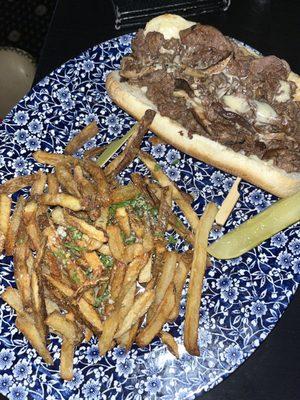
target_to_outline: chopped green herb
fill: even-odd
[[[109,298],[110,294],[108,287],[109,286],[107,286],[103,294],[99,296],[98,296],[95,298],[94,307],[99,308],[103,302]]]
[[[156,163],[154,169],[154,171],[158,171],[162,169],[161,165],[160,165]]]
[[[80,252],[85,250],[85,247],[80,246],[73,244],[75,243],[70,242],[66,242],[65,241],[64,246],[72,252],[75,252],[80,253]]]
[[[72,226],[68,226],[67,229],[71,234],[72,241],[73,240],[78,240],[82,239],[83,235],[82,232],[81,232],[74,227]]]
[[[93,269],[92,268],[88,268],[85,272],[86,275],[88,279],[91,279],[93,276]]]
[[[107,268],[112,268],[114,264],[114,261],[112,257],[107,255],[102,254],[101,253],[99,257],[100,259],[100,260],[106,269]]]
[[[67,256],[66,258],[66,254],[65,251],[61,249],[57,249],[56,251],[53,251],[53,255],[58,258],[62,260],[66,260]]]
[[[132,233],[127,239],[126,237],[124,241],[123,239],[124,244],[127,245],[135,243],[137,238],[136,237],[134,233]]]
[[[79,277],[76,271],[74,271],[71,276],[71,278],[73,281],[75,283],[79,285],[81,282]]]
[[[170,235],[168,239],[168,243],[171,245],[175,245],[177,243],[177,239],[172,235]]]
[[[164,233],[162,232],[156,232],[155,231],[154,236],[160,238],[164,238]]]
[[[173,167],[174,166],[180,163],[180,160],[179,159],[175,159],[172,163]]]

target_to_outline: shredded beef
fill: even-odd
[[[274,56],[258,57],[247,53],[233,41],[211,26],[197,24],[180,32],[180,39],[173,39],[166,40],[162,34],[157,32],[149,32],[145,36],[143,30],[139,30],[132,43],[132,54],[124,58],[121,65],[121,77],[131,84],[146,88],[146,95],[156,106],[161,115],[169,117],[177,121],[188,130],[190,138],[193,134],[201,134],[238,151],[267,160],[272,159],[273,163],[288,172],[300,170],[300,103],[292,99],[296,89],[295,83],[287,81],[290,70],[288,63]],[[237,96],[247,101],[248,107],[244,111],[232,110],[222,101],[224,96]],[[259,119],[256,102],[265,103],[273,109],[273,116],[269,120]],[[290,96],[283,101],[277,100],[282,82],[288,87]],[[228,57],[227,63],[221,68],[214,68]],[[178,91],[183,92],[183,96],[179,97]],[[193,74],[187,73],[189,67]]]

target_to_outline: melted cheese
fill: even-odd
[[[289,100],[290,98],[291,93],[290,88],[290,84],[286,81],[281,80],[280,83],[278,94],[279,95],[275,96],[275,100],[279,102],[285,102]]]
[[[180,38],[179,33],[180,31],[188,28],[196,24],[195,23],[187,20],[177,15],[169,14],[165,14],[154,18],[149,21],[146,25],[144,32],[145,36],[149,32],[153,32],[153,31],[162,33],[165,39],[168,40],[172,38],[178,39]]]
[[[222,97],[222,99],[224,103],[231,111],[242,114],[245,113],[247,113],[250,109],[250,107],[247,101],[243,98],[237,96],[231,95],[226,95]]]
[[[254,100],[253,101],[253,102],[256,108],[256,118],[258,123],[269,123],[277,117],[277,114],[273,108],[267,103]]]

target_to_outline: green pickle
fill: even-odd
[[[275,234],[300,220],[300,191],[288,197],[279,200],[263,211],[245,222],[210,245],[207,250],[210,255],[218,259],[228,259],[235,258],[254,248]]]

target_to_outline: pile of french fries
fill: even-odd
[[[163,331],[164,324],[175,320],[178,316],[183,287],[189,273],[190,278],[185,319],[184,342],[188,353],[199,355],[198,340],[199,311],[203,278],[207,262],[207,238],[218,208],[212,203],[208,205],[200,220],[194,211],[189,196],[181,192],[156,164],[153,158],[140,150],[140,144],[154,117],[153,112],[147,112],[122,153],[104,168],[100,168],[92,158],[103,151],[102,147],[85,152],[83,159],[77,159],[71,155],[98,131],[95,124],[84,129],[68,145],[64,154],[52,154],[38,150],[34,155],[35,161],[55,167],[52,173],[45,173],[41,170],[35,174],[10,180],[0,186],[0,246],[7,256],[14,256],[14,272],[17,288],[7,288],[1,297],[17,312],[16,325],[40,355],[49,365],[54,361],[47,347],[49,331],[62,337],[60,372],[62,379],[70,380],[73,376],[73,359],[75,348],[84,340],[89,341],[93,335],[99,338],[99,351],[102,356],[115,346],[120,345],[128,351],[135,342],[139,347],[146,346],[158,336],[175,356],[179,357],[178,346],[171,334]],[[155,181],[137,174],[131,174],[131,183],[121,187],[116,178],[117,174],[129,165],[136,156],[148,167]],[[165,233],[172,228],[185,240],[195,249],[182,254],[168,250]],[[19,197],[11,216],[11,194],[31,186],[29,198]],[[190,225],[186,227],[171,210],[173,201],[180,207]]]

